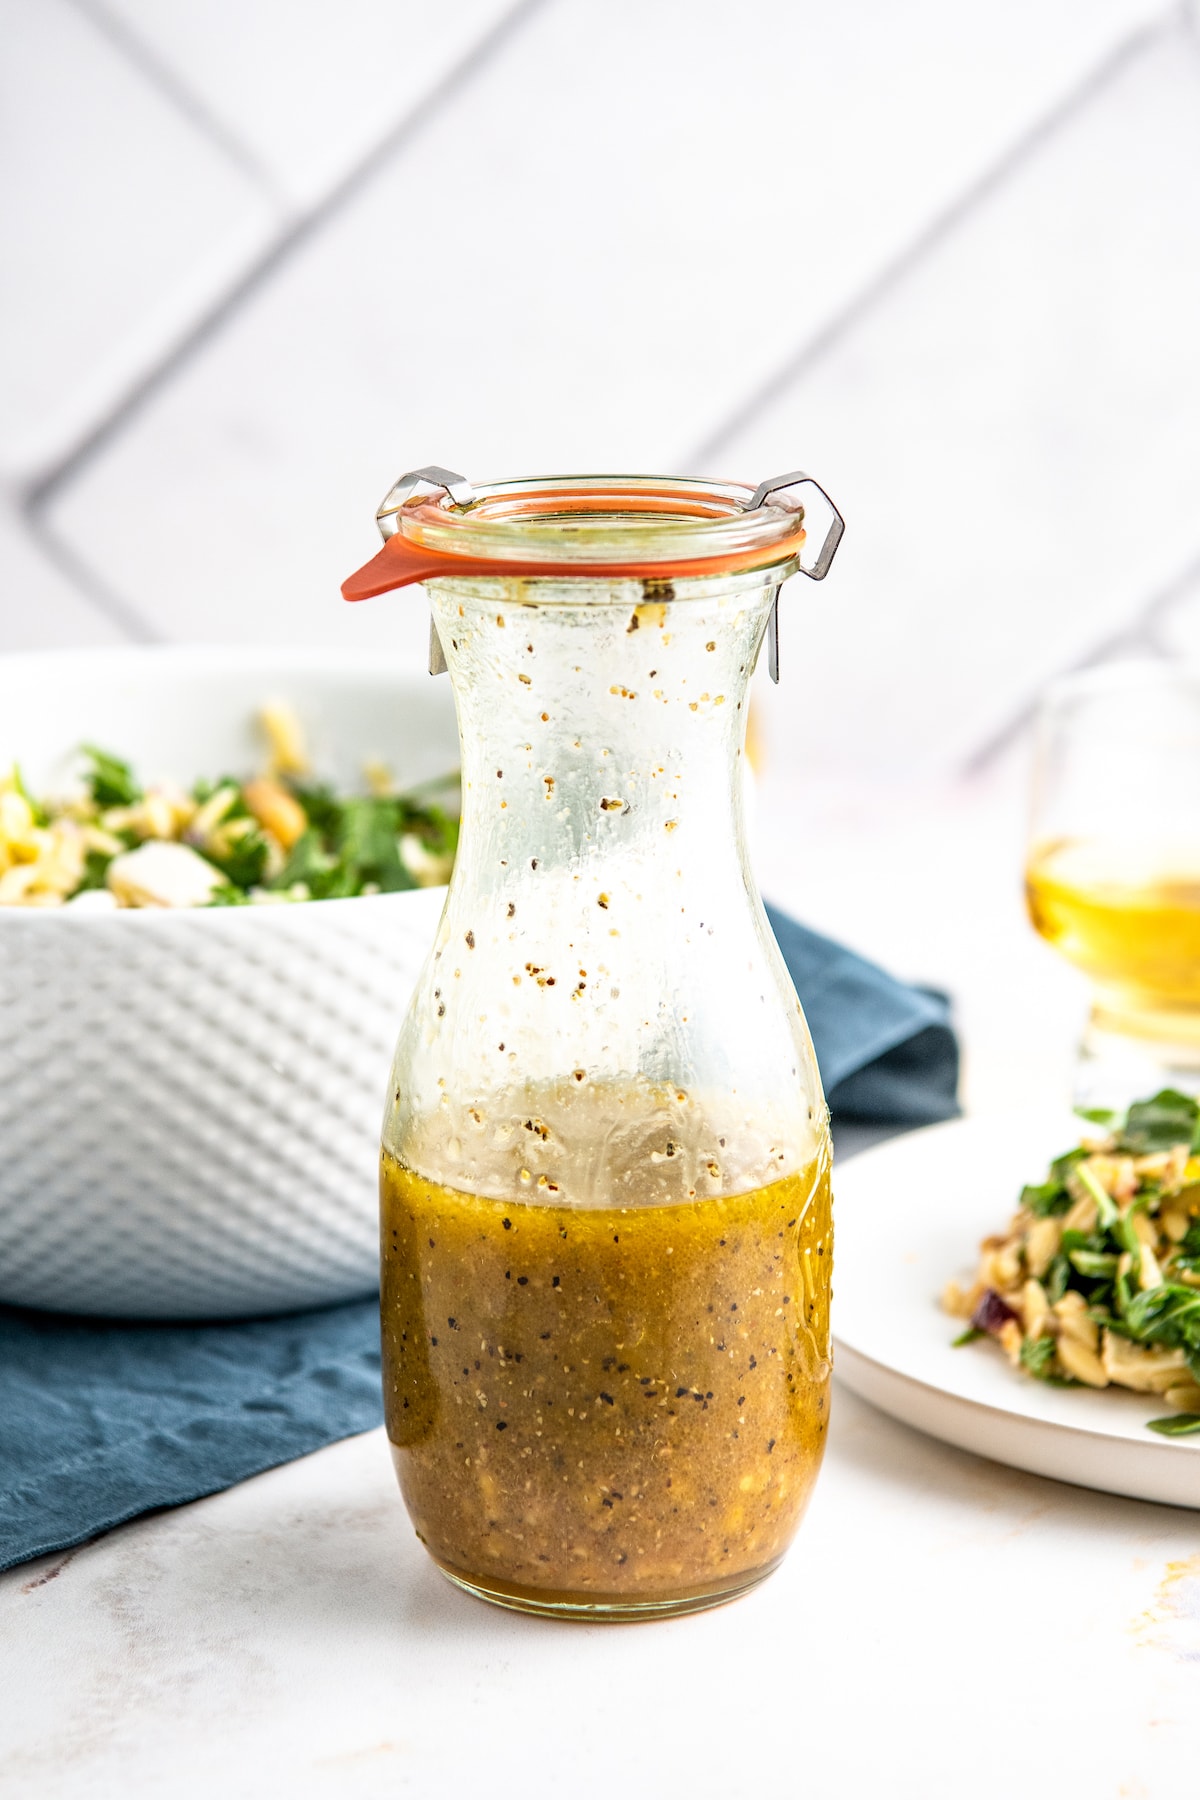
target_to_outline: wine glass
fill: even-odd
[[[1166,664],[1113,664],[1060,680],[1044,696],[1037,727],[1030,833],[1025,877],[1028,911],[1037,932],[1092,979],[1092,1004],[1076,1065],[1075,1104],[1087,1108],[1118,1107],[1166,1085],[1200,1094],[1200,668]]]

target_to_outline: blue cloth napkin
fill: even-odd
[[[323,1310],[252,1322],[173,1325],[86,1320],[0,1307],[0,1569],[74,1545],[147,1511],[191,1501],[381,1422],[377,1303],[374,1298]],[[851,952],[769,908],[770,921],[805,1008],[834,1117],[896,1125],[927,1124],[955,1115],[958,1053],[945,996],[904,985]]]

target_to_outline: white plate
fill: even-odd
[[[991,1341],[952,1348],[962,1324],[941,1311],[937,1298],[947,1279],[974,1276],[979,1238],[1006,1225],[1024,1182],[1043,1179],[1048,1162],[1079,1139],[1079,1120],[1053,1115],[1025,1121],[969,1119],[914,1132],[864,1153],[836,1173],[835,1310],[836,1372],[848,1386],[884,1411],[949,1443],[1035,1473],[1138,1498],[1200,1509],[1200,1439],[1169,1440],[1146,1430],[1146,1421],[1171,1411],[1161,1398],[1117,1390],[1056,1389],[1014,1370]]]

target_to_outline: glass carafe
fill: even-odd
[[[450,1579],[492,1602],[538,1613],[624,1619],[693,1610],[743,1593],[777,1566],[800,1521],[821,1460],[829,1410],[831,1237],[827,1114],[808,1030],[746,863],[741,780],[749,680],[784,578],[806,562],[801,507],[813,486],[797,475],[765,493],[710,483],[585,478],[471,489],[458,477],[434,470],[401,483],[380,512],[390,541],[348,594],[424,580],[434,615],[431,666],[448,665],[462,738],[461,842],[439,930],[402,1027],[385,1110],[381,1174],[383,1367],[386,1421],[403,1495],[420,1539]],[[841,528],[835,512],[816,568],[823,574]]]

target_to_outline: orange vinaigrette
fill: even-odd
[[[403,1494],[419,1536],[446,1573],[485,1597],[535,1610],[591,1603],[611,1617],[657,1604],[672,1612],[743,1592],[776,1566],[800,1522],[821,1461],[828,1418],[831,1233],[828,1167],[824,1160],[742,1195],[671,1205],[577,1208],[487,1199],[428,1182],[385,1152],[381,1169],[383,1363],[386,1420]]]

